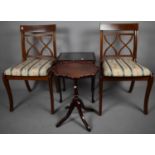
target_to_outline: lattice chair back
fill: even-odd
[[[20,26],[21,36],[22,54],[23,61],[30,57],[35,57],[39,58],[44,57],[49,57],[56,58],[56,25],[22,25]]]
[[[130,57],[134,60],[136,60],[137,54],[137,38],[138,24],[133,23],[131,24],[100,24],[100,61],[103,62],[104,57]]]

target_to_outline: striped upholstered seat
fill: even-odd
[[[5,75],[20,76],[47,76],[48,72],[47,72],[50,67],[52,66],[54,59],[50,58],[38,59],[40,58],[30,58],[25,61],[16,65],[5,70]]]
[[[151,75],[151,71],[147,68],[135,62],[130,58],[122,57],[118,57],[120,58],[109,58],[105,59],[103,66],[104,70],[104,76],[109,76],[120,77],[124,76],[122,77],[127,77],[144,76],[149,76]]]

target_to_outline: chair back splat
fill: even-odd
[[[56,25],[22,25],[20,26],[21,36],[21,40],[22,54],[22,58],[24,62],[28,57],[39,57],[37,58],[46,57],[51,57],[56,58]]]
[[[134,60],[136,60],[137,56],[137,40],[138,24],[133,23],[131,24],[101,24],[100,27],[100,58],[101,66],[105,57],[130,57]]]

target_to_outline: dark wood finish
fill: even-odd
[[[128,92],[131,93],[133,89],[135,83],[134,79],[132,82],[131,80],[131,84]]]
[[[69,63],[74,63],[72,62],[83,64],[87,63],[94,64],[95,64],[96,60],[94,52],[62,52],[64,53],[60,53],[60,56],[59,54],[58,59],[59,63],[64,63],[62,64]],[[96,102],[95,101],[94,97],[95,81],[95,77],[92,77],[91,80],[91,85],[92,99],[92,103]],[[66,89],[65,80],[64,76],[62,79],[63,87],[63,91],[67,90]],[[58,90],[60,90],[59,94],[60,92],[60,101],[62,101],[62,94],[61,89]],[[58,81],[61,82],[61,80]]]
[[[63,78],[63,91],[67,90],[66,89],[65,78]]]
[[[33,90],[31,88],[28,80],[25,80],[25,83],[28,91],[31,92]]]
[[[153,81],[154,81],[153,77],[149,77],[151,78],[148,78],[147,83],[147,87],[145,95],[144,104],[144,114],[146,114],[147,116],[148,112],[148,103],[149,97],[151,90],[151,89],[153,85]]]
[[[56,78],[58,79],[58,87],[60,98],[60,104],[62,101],[62,97],[61,84],[61,78],[60,77]]]
[[[102,29],[104,30],[100,30],[100,62],[103,63],[104,58],[109,56],[110,57],[120,57],[118,56],[125,57],[132,57],[135,61],[137,57],[137,38],[138,24],[103,24]],[[118,49],[116,48],[115,44],[118,40],[121,44],[123,44],[122,48]],[[109,42],[107,38],[108,36],[112,36],[114,37],[113,41]],[[124,54],[120,53],[126,48],[127,48],[129,53]],[[122,36],[127,36],[129,37],[128,41],[123,40]],[[112,47],[114,54],[112,55],[108,54],[108,53]],[[128,45],[133,41],[132,45],[133,45],[132,50],[131,47]],[[107,45],[107,47],[105,49],[104,46],[106,43]]]
[[[13,107],[13,99],[11,90],[8,78],[4,75],[3,76],[3,81],[5,88],[6,88],[9,99],[10,107],[10,112],[12,112],[14,108]]]
[[[147,81],[147,87],[144,102],[144,114],[148,114],[148,103],[149,97],[153,83],[153,74],[149,76],[129,77],[108,77],[104,76],[103,71],[103,63],[105,58],[110,56],[114,57],[118,57],[125,56],[132,57],[132,58],[135,62],[137,58],[137,42],[138,24],[136,23],[132,23],[130,24],[102,24],[102,26],[100,28],[100,74],[99,79],[100,83],[99,94],[99,115],[102,115],[102,107],[103,87],[103,81],[131,81],[129,92],[132,92],[134,85],[135,81]],[[123,47],[121,49],[117,50],[114,44],[117,42],[115,41],[120,41],[123,45]],[[106,35],[109,34],[109,33],[115,36],[115,40],[114,38],[113,42],[109,42]],[[124,40],[120,37],[123,35],[124,36],[130,36],[130,37],[127,42],[123,41]],[[125,48],[127,48],[129,53],[126,55],[121,53],[121,51]],[[113,55],[109,55],[108,52],[108,51],[111,47],[115,53]],[[132,43],[133,45],[132,50],[131,47],[128,45]],[[108,47],[104,48],[105,43],[106,44],[108,44]]]
[[[56,58],[56,25],[22,25],[20,26],[21,38],[22,52],[22,56],[23,60],[25,60],[29,57],[34,56],[30,54],[30,50],[33,49],[37,52],[36,53],[35,57],[43,57],[47,56]],[[38,48],[35,41],[38,41],[42,43],[43,47],[39,49]],[[48,55],[44,55],[45,48],[46,49],[48,49],[50,54]],[[47,37],[49,38],[48,43],[45,43],[44,40],[45,36],[47,39]],[[29,38],[33,39],[34,42],[30,42]],[[28,48],[26,47],[27,43],[30,47]],[[51,42],[51,47],[49,47],[50,45]]]
[[[102,111],[103,103],[102,105],[103,98],[103,94],[102,96],[103,92],[103,79],[101,73],[101,72],[100,70],[99,81],[99,115],[102,115]]]
[[[79,99],[78,95],[78,91],[77,80],[74,80],[74,96],[72,101],[69,107],[68,106],[68,111],[66,115],[56,124],[56,127],[60,127],[64,121],[66,121],[69,117],[74,109],[75,108],[77,108],[78,111],[81,119],[85,126],[88,131],[91,131],[91,129],[84,117],[82,110],[82,109],[86,110],[87,109],[84,105],[82,101]]]
[[[52,74],[49,74],[48,78],[49,90],[50,97],[51,107],[51,114],[54,114],[54,102],[53,91],[52,78],[53,78]]]
[[[116,23],[112,23],[110,24],[101,24],[103,28],[104,27],[102,30],[107,31],[121,31],[119,30],[132,31],[130,30],[137,31],[138,29],[138,24],[136,23],[129,23],[131,24],[126,23],[122,23],[116,24],[118,23],[114,24]],[[101,30],[101,27],[100,28]]]
[[[64,64],[58,63],[54,66],[53,65],[52,71],[53,71],[55,76],[61,77],[65,77],[71,79],[77,79],[91,77],[95,76],[98,68],[93,64],[83,64],[72,62],[73,63],[68,63]]]
[[[85,63],[83,64],[72,62],[73,63],[68,63],[64,64],[60,63],[56,64],[53,68],[53,72],[55,76],[59,77],[63,77],[71,79],[74,81],[74,95],[71,103],[69,107],[68,106],[68,111],[66,115],[56,124],[56,128],[57,127],[61,126],[64,121],[68,119],[75,107],[76,108],[77,108],[79,114],[81,119],[85,126],[88,131],[91,131],[91,129],[88,124],[84,117],[82,110],[82,109],[91,111],[95,111],[93,109],[85,107],[83,102],[82,101],[79,97],[78,90],[78,84],[77,84],[79,79],[84,78],[90,77],[93,78],[96,74],[98,70],[98,68],[93,64],[89,64]]]
[[[21,37],[22,57],[22,61],[28,60],[26,59],[29,57],[37,57],[41,58],[46,57],[51,57],[52,60],[54,58],[56,61],[56,25],[21,25],[20,27]],[[13,103],[13,99],[11,89],[9,84],[9,80],[24,80],[28,91],[31,91],[31,88],[29,84],[28,80],[41,80],[48,81],[49,85],[50,96],[51,100],[51,113],[54,113],[54,105],[52,88],[51,75],[52,73],[50,68],[48,71],[48,75],[46,76],[11,76],[5,75],[3,72],[3,81],[9,97],[10,107],[10,111],[12,111],[14,110]],[[36,40],[42,44],[42,48],[38,48],[35,41]],[[48,42],[46,44],[44,41],[44,37],[46,37],[50,38]],[[31,55],[30,52],[32,49],[36,51],[35,55]],[[45,55],[44,52],[45,49],[48,49],[49,53],[49,55]],[[34,42],[29,42],[31,41],[27,38],[32,38]],[[27,48],[26,43],[31,47]]]
[[[91,86],[92,98],[92,103],[94,103],[95,102],[94,97],[95,84],[95,77],[92,77],[91,80]]]

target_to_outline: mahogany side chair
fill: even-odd
[[[7,91],[8,96],[9,98],[10,108],[10,112],[14,111],[13,99],[11,90],[9,82],[9,80],[24,80],[27,88],[30,93],[32,90],[29,83],[29,80],[41,80],[48,81],[49,85],[50,98],[51,102],[51,112],[53,115],[54,111],[54,104],[52,88],[52,75],[51,71],[52,65],[54,65],[56,61],[56,25],[52,24],[54,25],[21,25],[20,28],[21,36],[22,58],[22,62],[9,68],[4,71],[3,76],[3,82]]]
[[[131,81],[131,84],[129,90],[130,94],[132,91],[136,80],[137,81],[147,81],[147,86],[144,101],[144,114],[148,114],[148,103],[149,97],[153,83],[153,75],[151,71],[137,62],[137,42],[138,40],[137,35],[139,27],[140,26],[136,23],[132,23],[128,24],[124,24],[100,24],[100,70],[99,83],[100,81],[99,88],[99,115],[102,115],[102,108],[103,86],[103,82],[106,81]]]

